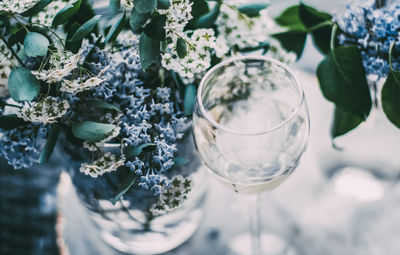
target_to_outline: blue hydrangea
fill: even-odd
[[[377,8],[374,0],[369,0],[365,1],[357,1],[347,5],[346,12],[336,15],[335,20],[339,26],[343,33],[338,37],[340,45],[355,45],[360,49],[362,56],[363,64],[368,75],[374,75],[378,78],[386,77],[389,71],[388,60],[388,55],[390,46],[394,41],[396,51],[400,50],[400,1],[394,1],[381,8]],[[400,56],[393,61],[394,68],[399,68]]]

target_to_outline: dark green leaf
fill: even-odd
[[[52,125],[48,135],[46,143],[44,148],[40,155],[39,162],[39,164],[47,163],[54,149],[56,144],[61,130],[59,126],[57,125]]]
[[[317,75],[323,95],[329,100],[335,103],[335,105],[344,111],[347,111],[352,113],[360,118],[365,119],[369,114],[371,107],[371,99],[364,68],[362,63],[360,51],[354,46],[350,46],[348,47],[339,47],[332,50],[329,53],[319,65],[317,69]]]
[[[12,130],[20,126],[26,125],[29,124],[29,123],[18,117],[14,114],[9,114],[11,115],[1,115],[0,118],[0,129],[8,130]]]
[[[74,41],[73,42],[82,40],[83,38],[92,32],[95,27],[98,23],[101,17],[101,15],[97,15],[95,16],[86,22],[76,31],[75,32],[70,40],[70,41]]]
[[[396,76],[400,78],[400,72],[391,71],[388,76],[382,89],[381,95],[382,103],[382,107],[388,119],[396,126],[400,129],[400,83],[397,82],[395,78]]]
[[[147,144],[142,144],[138,146],[134,147],[135,146],[129,146],[125,151],[125,156],[128,158],[133,158],[138,156],[142,153],[145,148],[149,148],[154,147],[157,145],[153,143],[145,143]]]
[[[187,48],[185,40],[181,39],[183,38],[178,38],[177,41],[176,50],[179,57],[180,58],[184,58],[187,54]]]
[[[113,14],[119,13],[118,12],[119,10],[121,5],[120,2],[120,0],[109,0],[109,7],[112,13]]]
[[[187,116],[191,115],[193,112],[194,105],[196,98],[196,87],[192,84],[188,84],[185,89],[184,104],[184,114]]]
[[[46,37],[39,33],[33,32],[29,32],[26,36],[24,40],[24,50],[26,55],[30,57],[43,56],[47,54],[49,44],[49,40]]]
[[[40,0],[40,1],[36,3],[33,7],[22,13],[20,14],[25,17],[30,17],[34,16],[44,9],[44,8],[52,2],[52,0]]]
[[[299,5],[295,5],[288,8],[278,16],[275,20],[278,24],[282,26],[287,27],[291,30],[300,30],[304,31],[306,30],[299,16]]]
[[[72,3],[68,3],[65,7],[58,12],[53,20],[52,25],[55,27],[65,23],[66,22],[78,11],[81,5],[81,0],[77,0]]]
[[[137,175],[133,172],[129,172],[128,176],[126,177],[124,182],[122,184],[118,189],[117,193],[114,198],[112,202],[114,204],[126,193],[135,182],[137,178]]]
[[[18,102],[23,101],[31,101],[36,98],[40,90],[41,85],[39,81],[28,69],[21,67],[17,67],[11,71],[8,81],[8,86],[10,95],[14,100]]]
[[[199,18],[209,12],[209,7],[206,1],[204,0],[190,0],[190,1],[192,4],[192,9],[191,14],[193,17],[189,22],[187,25],[187,28],[192,30],[196,28],[196,23]]]
[[[84,121],[84,122],[73,124],[72,127],[73,134],[78,138],[92,143],[100,141],[104,139],[109,136],[109,135],[116,127],[115,125],[95,122],[91,121]]]
[[[331,134],[332,138],[334,138],[345,134],[353,129],[359,125],[363,120],[363,119],[349,112],[344,111],[339,109],[340,108],[335,107],[335,111],[334,118],[331,129]]]
[[[89,104],[94,107],[102,109],[114,110],[120,112],[122,111],[117,107],[111,104],[107,103],[103,101],[99,101],[91,100],[93,101],[88,101]]]
[[[166,16],[164,15],[156,15],[158,16],[154,16],[150,22],[144,27],[144,34],[145,32],[147,36],[159,41],[161,41],[165,39],[165,31],[164,27],[166,22]]]
[[[69,31],[68,29],[67,39],[65,45],[66,45],[66,49],[76,54],[77,53],[78,53],[81,47],[82,41],[83,40],[74,42],[70,40],[74,34],[81,26],[82,25],[77,22],[72,23],[74,24],[69,25]]]
[[[251,52],[263,49],[265,53],[266,52],[269,50],[270,46],[271,45],[267,42],[260,42],[262,43],[258,43],[260,44],[254,47],[251,47],[239,48],[239,51],[242,52]]]
[[[133,8],[130,17],[130,26],[132,30],[133,31],[135,32],[140,31],[140,30],[142,27],[147,21],[150,16],[149,14],[141,14],[139,13],[134,9]]]
[[[306,31],[298,30],[289,30],[289,31],[271,35],[280,42],[283,48],[287,49],[286,50],[295,52],[297,54],[297,58],[300,58],[302,54],[305,44],[307,36],[307,32]]]
[[[267,8],[270,5],[267,3],[253,3],[255,4],[250,4],[242,5],[237,7],[238,11],[248,16],[249,17],[255,17],[260,15],[260,11]]]
[[[176,157],[172,159],[174,163],[174,167],[180,167],[184,165],[185,165],[190,162],[188,159],[180,157]]]
[[[170,1],[168,0],[158,0],[157,3],[157,9],[168,9],[170,6]]]
[[[203,15],[197,20],[196,25],[197,28],[211,28],[215,23],[215,22],[217,19],[220,12],[220,3],[217,3],[212,10],[208,13]]]
[[[142,13],[142,14],[146,13],[150,13],[154,11],[157,7],[157,0],[135,0],[134,3],[135,8],[138,13]]]
[[[8,34],[10,30],[10,26],[11,26],[9,17],[5,16],[0,16],[0,36],[3,35]]]
[[[118,35],[123,29],[125,25],[126,21],[126,14],[125,11],[117,21],[118,22],[114,23],[108,32],[104,43],[107,44],[107,43],[112,42],[116,39]]]
[[[139,52],[141,64],[142,69],[145,70],[153,63],[154,63],[159,60],[160,50],[160,41],[156,40],[153,39],[149,37],[144,33],[142,33],[140,37],[139,44]]]
[[[332,16],[324,12],[320,12],[313,8],[302,3],[300,3],[299,8],[299,16],[303,24],[307,29],[311,29],[316,26],[332,19]],[[332,30],[332,25],[327,25],[311,31],[313,40],[317,47],[322,53],[327,54],[330,49],[330,41]]]

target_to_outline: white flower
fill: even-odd
[[[215,53],[218,58],[222,58],[228,53],[229,49],[228,45],[224,37],[222,36],[218,36],[216,40],[216,45],[214,49],[215,51]]]
[[[105,152],[102,157],[96,160],[90,164],[88,163],[83,163],[80,168],[80,172],[81,172],[94,178],[98,178],[97,177],[102,175],[105,173],[114,171],[125,164],[125,157],[126,156],[122,155],[118,158],[116,155],[109,152]]]
[[[56,0],[54,1],[53,1],[35,16],[32,17],[32,23],[35,23],[43,25],[49,27],[51,27],[52,23],[53,20],[56,15],[66,4],[67,3],[61,0]]]
[[[27,104],[17,112],[17,115],[22,118],[26,121],[44,123],[53,123],[66,114],[69,108],[69,104],[67,100],[63,100],[59,98],[53,97],[47,97],[38,102],[31,103],[31,105]]]
[[[63,80],[62,79],[62,84],[60,90],[60,91],[70,93],[75,93],[90,89],[97,86],[103,82],[104,80],[101,79],[97,77],[92,77],[81,83],[75,81]]]
[[[0,3],[0,11],[10,12],[13,13],[17,13],[19,14],[24,12],[32,7],[41,0],[2,0]]]
[[[297,57],[296,53],[287,51],[281,46],[280,42],[275,39],[271,38],[269,42],[270,44],[269,50],[267,52],[266,56],[268,56],[276,59],[284,63],[289,64],[293,63],[296,61]]]
[[[192,4],[189,0],[170,0],[170,5],[169,9],[165,10],[158,10],[162,14],[166,14],[166,22],[165,26],[166,36],[172,38],[177,34],[181,34],[184,28],[191,19],[193,18],[191,14],[193,2]]]

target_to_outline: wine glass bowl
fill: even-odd
[[[238,192],[248,194],[258,193],[275,188],[291,174],[298,164],[301,156],[306,147],[309,133],[309,118],[308,111],[302,88],[290,69],[285,65],[273,59],[262,56],[243,56],[232,58],[220,63],[210,70],[203,78],[199,87],[193,117],[194,139],[198,153],[211,172],[224,184]]]

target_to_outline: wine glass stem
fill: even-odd
[[[261,195],[259,194],[255,194],[257,195],[252,195],[248,198],[250,214],[249,213],[250,223],[250,230],[252,246],[252,255],[261,255],[261,237],[262,227],[260,211],[260,205]]]

